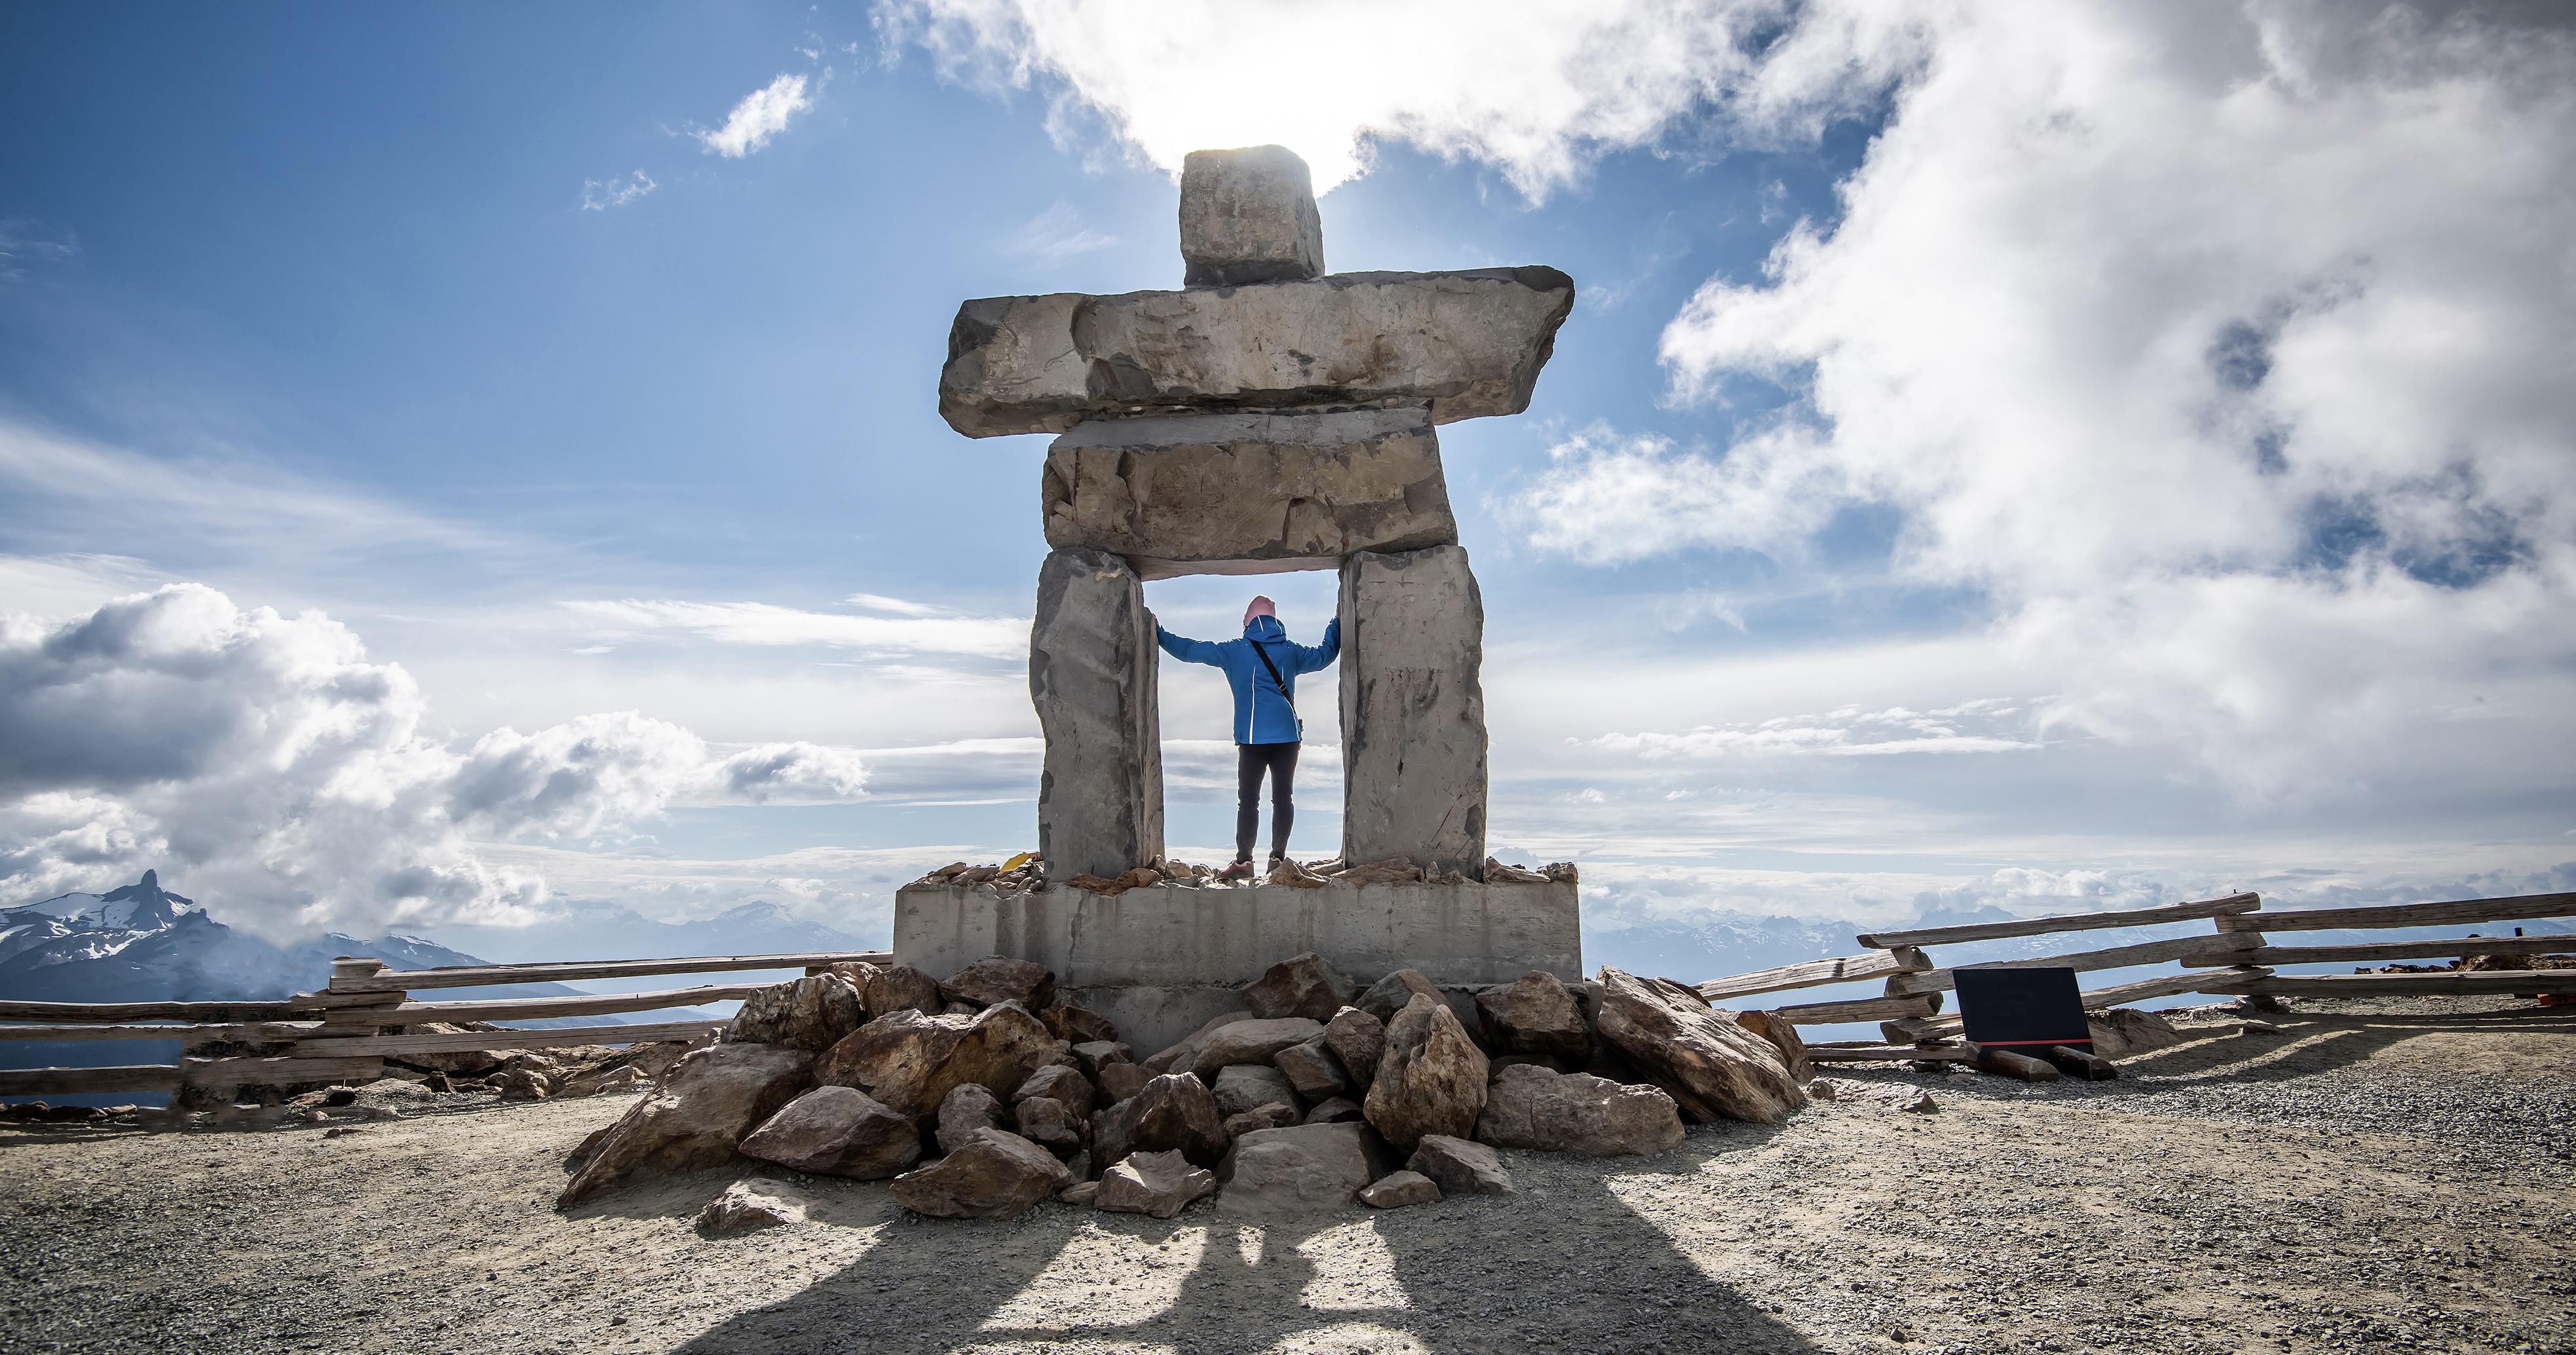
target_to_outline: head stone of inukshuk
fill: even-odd
[[[1479,874],[1484,859],[1487,741],[1480,681],[1482,606],[1445,490],[1436,425],[1524,411],[1575,294],[1567,274],[1543,265],[1426,273],[1326,273],[1319,216],[1305,163],[1283,147],[1194,152],[1185,159],[1179,214],[1184,290],[983,298],[960,306],[939,387],[942,417],[969,438],[1052,431],[1042,482],[1044,532],[1052,550],[1040,570],[1029,679],[1045,742],[1038,838],[1049,879],[1115,874],[1164,855],[1156,642],[1140,582],[1169,576],[1338,569],[1343,634],[1339,684],[1345,776],[1343,860],[1406,858],[1429,873]]]

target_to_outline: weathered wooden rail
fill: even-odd
[[[2450,938],[2307,947],[2270,945],[2267,932],[2388,928],[2576,917],[2576,893],[2339,909],[2262,912],[2260,895],[2245,892],[2220,898],[2140,909],[1864,934],[1854,940],[1869,953],[1811,961],[1704,982],[1694,989],[1713,1002],[1884,977],[1883,993],[1874,998],[1783,1006],[1772,1014],[1800,1026],[1877,1020],[1928,1032],[1942,992],[1955,988],[1955,970],[2059,967],[2092,972],[2173,961],[2185,972],[2083,992],[2089,1010],[2182,993],[2365,996],[2491,993],[2576,994],[2576,970],[2499,970],[2426,974],[2278,975],[2272,966],[2309,963],[2576,952],[2576,936]],[[1950,967],[1936,966],[1926,948],[1987,940],[2133,927],[2212,919],[2216,934]],[[1824,1061],[1897,1056],[1874,1046],[1869,1054],[1840,1050]]]
[[[398,972],[372,958],[342,957],[325,988],[279,1001],[98,1003],[0,1002],[0,1040],[176,1040],[183,1046],[180,1063],[105,1067],[0,1069],[0,1098],[361,1081],[382,1077],[385,1059],[434,1052],[630,1043],[695,1038],[715,1023],[705,1020],[443,1033],[385,1034],[386,1027],[578,1017],[669,1010],[746,997],[763,985],[711,985],[619,994],[415,1002],[409,995],[420,990],[740,971],[800,969],[812,973],[845,962],[892,963],[887,951],[863,951],[450,967]],[[213,1045],[287,1046],[282,1053],[199,1058],[193,1051]]]

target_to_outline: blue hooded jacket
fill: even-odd
[[[1244,638],[1214,643],[1182,638],[1157,625],[1158,644],[1176,659],[1219,667],[1226,673],[1234,696],[1234,741],[1239,744],[1301,742],[1301,729],[1291,705],[1297,674],[1316,671],[1335,662],[1340,646],[1338,617],[1327,625],[1321,644],[1309,648],[1287,641],[1285,629],[1275,616],[1258,616],[1245,627]],[[1287,688],[1284,695],[1252,648],[1257,642]]]

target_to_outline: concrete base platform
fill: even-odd
[[[983,886],[911,885],[896,894],[893,958],[943,979],[978,959],[996,954],[1046,965],[1078,1002],[1109,1017],[1141,1058],[1184,1037],[1214,1015],[1241,1006],[1236,990],[1279,961],[1312,949],[1365,985],[1399,968],[1415,968],[1443,986],[1506,983],[1535,968],[1571,981],[1584,976],[1576,884],[1472,883],[1229,887],[1158,885],[1107,897],[1061,885],[1008,894]]]

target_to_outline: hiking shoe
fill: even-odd
[[[1230,864],[1217,874],[1216,878],[1220,880],[1242,880],[1251,878],[1252,870],[1250,862],[1238,860]]]

